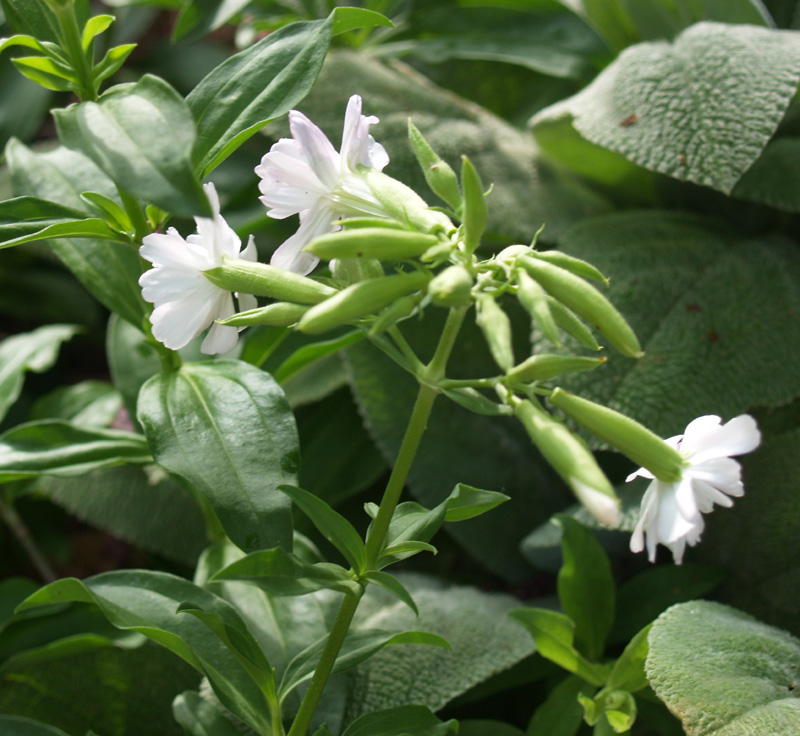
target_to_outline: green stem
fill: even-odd
[[[0,516],[12,532],[28,555],[30,559],[43,581],[47,583],[53,582],[57,577],[53,569],[38,548],[27,526],[18,514],[11,501],[0,500]]]
[[[421,362],[414,351],[406,340],[397,326],[396,325],[388,329],[389,334],[397,346],[416,372],[423,367]]]
[[[77,23],[73,4],[69,3],[68,5],[55,11],[63,33],[66,51],[74,69],[78,74],[83,88],[78,96],[84,101],[93,101],[98,98],[92,82],[91,65],[81,43],[81,33]]]

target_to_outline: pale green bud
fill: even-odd
[[[454,229],[454,225],[447,216],[430,208],[425,201],[411,189],[395,179],[372,169],[363,172],[362,176],[373,194],[392,218],[406,224],[416,231],[428,233],[448,233]]]
[[[516,274],[517,287],[517,298],[529,314],[544,336],[548,340],[559,348],[561,344],[558,332],[556,322],[551,312],[548,302],[548,298],[544,289],[523,270],[518,270]]]
[[[596,289],[581,278],[564,269],[536,258],[526,256],[519,259],[519,264],[548,292],[557,300],[596,327],[611,344],[621,352],[630,357],[641,357],[643,352],[634,332],[616,308]]]
[[[591,330],[570,310],[554,298],[547,296],[547,304],[553,319],[556,325],[587,347],[593,350],[598,351],[602,349],[595,338]]]
[[[347,285],[370,279],[383,277],[384,271],[380,261],[370,258],[338,258],[331,261],[330,265],[333,277],[337,281]]]
[[[531,247],[519,244],[508,246],[504,249],[496,256],[496,260],[511,263],[515,261],[517,257],[530,254],[532,252]]]
[[[453,169],[442,159],[436,153],[428,143],[410,119],[408,120],[409,138],[426,180],[431,190],[451,207],[455,212],[461,207],[462,199],[457,176]]]
[[[621,521],[620,503],[610,483],[596,462],[591,452],[584,442],[564,425],[532,402],[517,399],[514,403],[514,412],[523,425],[533,442],[548,462],[570,487],[577,498],[598,521],[608,526],[617,527]]]
[[[336,258],[374,258],[380,260],[399,260],[419,256],[431,247],[439,243],[439,239],[434,235],[413,231],[382,228],[366,228],[362,229],[347,230],[325,234],[316,238],[302,249],[322,259],[329,260]]]
[[[311,308],[303,317],[298,325],[300,331],[312,334],[321,333],[378,311],[398,299],[424,287],[431,277],[421,270],[409,273],[367,280],[356,283],[337,293],[329,299]]]
[[[480,178],[476,170],[467,157],[462,156],[462,184],[464,195],[464,201],[461,215],[464,231],[464,244],[469,252],[474,252],[480,244],[480,239],[486,227],[487,219],[487,210],[486,199]]]
[[[524,383],[551,379],[567,373],[590,370],[606,362],[606,357],[594,358],[543,353],[532,356],[507,372],[506,383]]]
[[[290,271],[266,264],[223,256],[222,265],[202,272],[204,276],[218,286],[229,291],[268,297],[279,300],[305,304],[316,304],[336,294],[336,289]]]
[[[220,324],[241,327],[258,325],[287,326],[297,323],[310,307],[306,305],[297,304],[286,302],[278,302],[263,307],[238,313],[224,320],[216,320]]]
[[[379,314],[369,330],[369,335],[374,335],[379,334],[392,326],[398,322],[412,315],[425,296],[422,292],[410,295],[399,298],[387,307]]]
[[[586,261],[568,255],[560,251],[551,250],[549,251],[529,251],[528,255],[540,259],[571,272],[582,277],[600,281],[607,285],[610,281],[595,267]]]
[[[626,415],[563,390],[557,387],[548,399],[551,403],[599,438],[622,452],[637,464],[649,470],[656,478],[668,482],[675,482],[681,479],[681,472],[686,463],[681,454],[648,429]]]
[[[512,344],[512,332],[509,318],[503,310],[490,295],[483,295],[478,298],[477,307],[476,322],[483,333],[495,362],[504,371],[510,370],[514,364],[514,358]]]
[[[435,276],[428,285],[428,293],[431,297],[434,305],[444,307],[454,307],[461,306],[471,303],[471,292],[473,285],[473,278],[464,266],[454,265],[445,269]]]

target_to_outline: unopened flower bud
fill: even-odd
[[[469,252],[474,252],[480,244],[480,239],[486,227],[487,219],[487,210],[486,199],[478,173],[467,157],[462,156],[462,184],[464,195],[464,201],[461,215],[464,231],[464,244]]]
[[[453,169],[442,159],[435,152],[410,119],[408,125],[410,141],[427,182],[432,191],[456,211],[461,207],[462,199],[457,176]]]
[[[544,289],[523,270],[518,270],[516,274],[517,286],[517,298],[529,314],[536,325],[541,331],[545,338],[558,347],[562,346],[555,321],[548,303],[548,298]],[[511,246],[515,248],[524,246]]]
[[[306,305],[284,302],[279,302],[262,307],[238,313],[224,320],[217,320],[217,324],[241,327],[258,325],[287,326],[297,323],[310,307]]]
[[[329,299],[311,308],[303,317],[297,327],[300,331],[312,334],[321,333],[378,311],[398,299],[424,287],[431,276],[421,270],[409,273],[367,280],[356,283],[337,293]]]
[[[564,425],[532,402],[518,399],[514,403],[514,411],[536,446],[548,462],[570,487],[577,498],[598,521],[612,527],[618,526],[621,521],[620,503],[610,483],[596,462],[591,452],[584,442]]]
[[[512,344],[512,334],[510,320],[503,310],[490,295],[482,295],[477,302],[477,310],[476,321],[483,333],[495,362],[504,371],[510,370],[514,364],[514,358]]]
[[[558,327],[559,327],[585,346],[593,350],[598,351],[602,349],[595,338],[591,330],[570,310],[554,298],[547,296],[547,304],[553,319]]]
[[[651,431],[631,418],[609,408],[575,395],[557,387],[549,398],[550,403],[557,407],[596,436],[622,452],[637,464],[648,469],[657,479],[668,482],[675,482],[681,479],[681,472],[686,463],[678,450],[672,447]]]
[[[325,234],[316,238],[303,249],[322,259],[329,260],[335,258],[374,258],[380,260],[399,260],[418,256],[439,242],[437,237],[430,234],[406,230],[383,228],[367,228],[341,231]]]
[[[531,253],[531,247],[519,244],[514,245],[508,246],[504,249],[496,256],[496,260],[512,263],[518,256],[527,255]]]
[[[381,278],[384,274],[384,270],[379,260],[371,258],[338,258],[330,261],[330,266],[332,274],[335,280],[342,283],[347,286],[362,281],[375,278]]]
[[[590,370],[606,362],[606,357],[592,358],[577,356],[569,356],[545,353],[532,356],[507,372],[507,382],[514,383],[523,383],[551,379],[567,373]]]
[[[456,307],[471,303],[471,292],[473,285],[473,278],[463,266],[454,265],[443,270],[432,279],[428,286],[428,293],[436,306],[447,307]]]

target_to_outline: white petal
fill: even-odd
[[[139,250],[140,256],[157,267],[167,267],[190,270],[198,270],[204,263],[204,259],[198,258],[195,252],[189,245],[177,232],[174,228],[169,228],[166,234],[160,233],[153,233],[145,236]]]
[[[706,435],[702,442],[698,444],[692,455],[689,456],[694,464],[709,458],[734,456],[751,452],[759,446],[761,437],[755,421],[750,415],[745,414],[732,419],[715,431]]]
[[[239,328],[213,323],[200,348],[201,352],[208,354],[228,353],[237,345]],[[215,306],[213,319],[224,319],[235,314],[232,296],[228,293],[224,293]]]
[[[219,198],[214,185],[213,182],[208,182],[203,185],[204,191],[211,207],[213,217],[215,217],[220,214],[220,207]]]
[[[252,295],[248,294],[237,294],[237,298],[239,307],[239,311],[248,311],[256,308],[258,304],[256,297]]]
[[[254,240],[254,236],[251,234],[248,239],[248,242],[246,246],[239,255],[241,259],[252,262],[257,262],[258,256]]]
[[[715,503],[724,507],[730,507],[734,504],[732,498],[710,484],[698,479],[694,479],[692,483],[698,508],[703,513],[708,513],[712,511]]]
[[[681,512],[677,498],[679,489],[684,482],[679,483],[659,483],[660,488],[657,527],[658,538],[662,543],[669,544],[689,534],[698,523],[702,523],[702,517],[695,504],[695,514],[688,517],[684,516]],[[690,482],[687,482],[688,492],[692,494]]]
[[[175,350],[184,346],[204,329],[212,321],[213,303],[209,304],[208,295],[201,292],[197,292],[182,299],[166,302],[157,306],[151,316],[154,337],[169,348]]]
[[[727,457],[715,457],[697,465],[693,465],[685,471],[686,475],[706,482],[726,492],[726,488],[736,488],[741,482],[741,466],[737,461]]]
[[[332,189],[337,185],[340,177],[339,162],[339,155],[324,133],[303,114],[293,109],[289,114],[290,128],[293,136],[301,146],[312,170],[325,186]]]
[[[653,480],[655,476],[648,470],[642,467],[627,476],[626,482],[631,482],[638,477],[641,477]]]
[[[573,476],[569,481],[577,498],[590,513],[602,524],[615,528],[621,524],[622,516],[617,500],[585,484]]]
[[[294,235],[287,239],[274,253],[270,261],[272,265],[304,275],[308,274],[318,263],[319,259],[309,253],[303,252],[302,248],[314,238],[330,231],[332,226],[333,213],[322,204],[318,203],[317,207],[308,212],[301,220],[300,226]]]
[[[146,271],[139,279],[143,297],[147,301],[157,304],[182,298],[198,291],[203,292],[214,297],[216,287],[198,272],[188,273],[172,269],[160,268],[156,268]]]
[[[720,417],[713,415],[705,415],[697,418],[691,421],[687,426],[680,444],[680,450],[683,455],[688,458],[692,458],[695,452],[704,445],[708,438],[718,431],[721,421]]]

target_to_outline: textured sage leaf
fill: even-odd
[[[95,469],[126,463],[139,464],[153,462],[147,444],[141,435],[125,431],[82,427],[62,420],[41,420],[16,426],[0,436],[0,482],[49,475],[64,477],[80,475]]]
[[[419,618],[404,604],[388,593],[371,587],[366,594],[356,615],[356,626],[400,630],[415,628],[439,634],[451,643],[452,651],[431,647],[392,647],[377,654],[351,672],[346,719],[351,720],[366,713],[414,702],[438,711],[455,698],[497,674],[504,672],[533,653],[534,645],[530,636],[506,616],[507,612],[518,605],[518,601],[507,595],[486,593],[470,587],[456,586],[419,575],[404,574],[397,577],[413,597],[420,612]]]
[[[157,462],[166,469],[185,478],[206,497],[230,538],[246,552],[278,546],[290,549],[292,528],[289,498],[276,489],[279,485],[295,483],[299,464],[299,450],[294,419],[281,390],[269,375],[246,363],[231,361],[183,364],[178,372],[155,376],[142,387],[138,403],[138,418]]]
[[[64,731],[46,724],[27,718],[9,715],[4,715],[0,714],[0,726],[6,736],[67,736]]]
[[[611,278],[609,297],[630,322],[642,343],[646,356],[635,362],[610,354],[607,364],[590,376],[577,374],[563,378],[562,385],[585,397],[605,403],[636,419],[666,438],[682,431],[694,417],[712,413],[728,419],[756,405],[782,405],[800,394],[800,373],[794,370],[796,346],[800,340],[800,322],[789,315],[800,310],[800,256],[795,245],[779,238],[741,239],[713,221],[675,213],[633,212],[587,221],[576,227],[563,239],[563,251],[592,262]]]
[[[23,385],[25,372],[30,371],[41,373],[52,367],[56,360],[62,343],[72,338],[79,329],[73,325],[48,325],[36,329],[28,333],[24,333],[7,338],[0,343],[0,422],[4,418],[9,408],[18,398]]]
[[[461,733],[455,720],[451,720],[445,723],[435,716],[432,711],[422,705],[405,705],[363,715],[347,727],[342,736],[394,736],[399,733],[405,736],[445,736],[452,733]]]
[[[679,35],[674,42],[647,42],[627,49],[583,91],[538,113],[532,120],[534,135],[538,125],[569,118],[577,131],[589,141],[609,149],[650,170],[730,193],[740,178],[761,153],[787,109],[800,81],[800,34],[745,25],[698,23]],[[725,94],[713,93],[724,86]]]
[[[284,114],[302,100],[315,82],[330,43],[333,15],[326,20],[292,23],[270,34],[254,45],[225,60],[196,86],[186,99],[197,126],[197,136],[192,155],[195,168],[201,175],[207,174],[244,142],[270,121]]]
[[[139,631],[184,659],[208,678],[217,696],[226,707],[258,731],[267,729],[270,721],[265,699],[256,685],[237,660],[206,625],[195,617],[175,613],[179,605],[189,601],[203,610],[220,615],[226,624],[239,631],[246,631],[245,625],[234,608],[222,599],[179,577],[162,572],[126,570],[106,573],[81,581],[73,578],[65,578],[42,588],[26,600],[17,610],[23,611],[57,602],[82,602],[97,605],[112,624],[120,629]]]
[[[787,734],[800,732],[800,676],[800,641],[784,631],[764,624],[741,612],[721,604],[704,601],[694,601],[677,605],[664,612],[655,622],[649,636],[650,651],[647,658],[646,671],[652,688],[680,720],[688,736],[751,736],[757,734]]]
[[[177,695],[172,706],[172,715],[188,736],[240,736],[240,732],[229,719],[224,715],[212,704],[205,699],[197,692],[189,691]]]
[[[86,288],[106,307],[137,327],[141,325],[147,310],[138,284],[141,268],[138,255],[132,247],[107,241],[69,238],[49,240],[50,246],[57,256]],[[88,218],[94,213],[80,197],[81,193],[90,190],[112,198],[118,197],[113,184],[93,162],[77,152],[61,147],[45,153],[36,153],[13,138],[7,146],[5,151],[15,193],[19,195],[29,195],[52,201],[85,212]]]
[[[764,204],[789,212],[800,212],[800,176],[797,165],[800,160],[800,139],[793,137],[779,137],[770,141],[760,156],[744,174],[733,190],[732,196]]]
[[[136,84],[117,87],[101,97],[98,102],[82,102],[54,112],[59,135],[65,145],[86,155],[114,181],[134,195],[177,215],[189,216],[209,213],[209,204],[191,166],[191,152],[195,137],[195,126],[188,106],[175,90],[157,76],[145,75]]]

